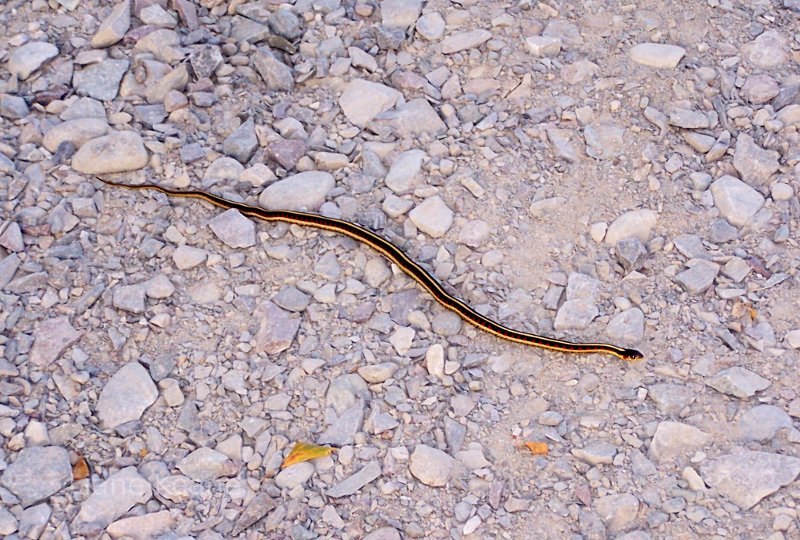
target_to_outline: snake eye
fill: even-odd
[[[636,350],[632,349],[625,349],[622,354],[623,358],[627,361],[634,361],[643,359],[644,355],[640,352]]]

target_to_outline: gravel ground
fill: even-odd
[[[0,8],[0,443],[0,534],[7,538],[370,538],[528,538],[579,539],[800,538],[800,395],[800,247],[800,3],[796,0],[709,0],[705,2],[495,2],[430,0],[7,0]],[[104,186],[96,175],[120,182],[202,189],[268,208],[304,209],[360,223],[394,241],[473,307],[508,326],[576,341],[608,341],[643,351],[646,360],[628,365],[610,356],[558,354],[508,343],[466,325],[368,247],[336,235],[284,224],[264,224],[194,201]],[[333,455],[280,469],[281,462],[297,440],[336,446]],[[532,455],[524,442],[547,442],[547,455]]]

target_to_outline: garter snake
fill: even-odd
[[[382,237],[360,226],[350,222],[306,212],[286,210],[269,210],[230,200],[201,190],[175,190],[152,184],[131,185],[113,182],[98,178],[107,185],[134,190],[155,190],[171,197],[190,198],[202,200],[222,209],[235,209],[245,216],[265,221],[277,221],[330,231],[350,237],[369,246],[395,264],[414,280],[444,307],[458,314],[461,318],[482,330],[506,340],[544,349],[570,353],[604,353],[629,361],[642,359],[643,355],[638,351],[605,343],[577,343],[545,337],[508,328],[479,313],[462,301],[447,292],[442,285],[421,266],[404,253],[401,249]]]

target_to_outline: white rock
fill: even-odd
[[[123,0],[114,8],[110,14],[101,24],[90,42],[92,46],[98,48],[108,47],[120,41],[125,35],[130,27],[130,5],[129,0]]]
[[[443,54],[452,54],[477,47],[489,40],[492,36],[491,32],[481,29],[464,32],[451,35],[444,39],[441,43],[441,49]]]
[[[13,52],[8,59],[7,68],[11,75],[23,80],[27,79],[34,72],[51,59],[58,55],[59,51],[55,45],[47,42],[34,41],[22,45]]]
[[[112,429],[124,423],[139,419],[144,411],[155,402],[158,396],[158,390],[144,367],[137,362],[132,362],[119,369],[105,385],[97,402],[97,415],[105,429]]]
[[[380,114],[390,109],[404,100],[402,94],[397,90],[381,84],[362,79],[355,79],[347,85],[339,99],[339,104],[350,122],[357,126],[363,127]]]
[[[658,425],[649,450],[650,457],[659,462],[665,462],[681,455],[702,448],[712,439],[708,434],[692,426],[678,422],[662,421]]]
[[[121,131],[88,141],[76,152],[72,159],[72,168],[79,172],[87,174],[101,174],[125,172],[138,170],[146,166],[149,159],[148,154],[144,147],[141,135],[132,131]]]
[[[455,459],[440,450],[422,444],[418,444],[411,455],[409,462],[409,467],[412,474],[425,485],[436,487],[440,487],[446,485],[455,463]]]
[[[452,211],[440,197],[437,195],[428,198],[409,212],[409,217],[414,224],[423,232],[435,238],[441,237],[449,230],[453,223],[454,215]]]
[[[95,536],[100,534],[107,526],[130,510],[134,505],[147,503],[152,496],[152,489],[150,483],[137,472],[135,467],[130,466],[123,469],[113,474],[106,480],[96,487],[92,493],[81,505],[80,510],[72,522],[72,533]]]
[[[326,194],[335,186],[334,178],[329,172],[315,171],[306,171],[286,178],[269,185],[261,194],[259,198],[259,204],[269,210],[316,210],[324,203]]]
[[[557,37],[539,36],[532,36],[525,38],[525,47],[528,52],[536,56],[553,57],[558,56],[561,50],[562,44],[561,39]]]
[[[230,247],[235,248],[244,248],[253,246],[256,242],[255,233],[255,225],[251,220],[245,217],[237,209],[230,209],[210,220],[209,225],[216,236],[224,243]]]
[[[635,238],[644,243],[650,239],[651,232],[657,221],[657,215],[654,211],[647,209],[641,209],[628,212],[620,216],[609,226],[605,236],[605,242],[610,245],[615,245],[622,240],[631,238]]]
[[[725,175],[712,183],[710,188],[714,201],[722,216],[726,218],[732,225],[741,226],[748,224],[765,202],[764,197],[757,191],[740,180],[731,176]]]
[[[426,158],[426,154],[421,150],[416,149],[401,153],[393,162],[384,182],[393,192],[401,194],[412,190],[419,182],[422,165]]]
[[[687,51],[681,47],[667,44],[651,43],[641,43],[633,47],[630,51],[630,56],[632,60],[640,64],[650,67],[671,69],[676,67]]]

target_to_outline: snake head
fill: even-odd
[[[621,359],[628,361],[637,361],[643,359],[644,355],[640,352],[636,350],[632,349],[625,349],[621,354]]]

